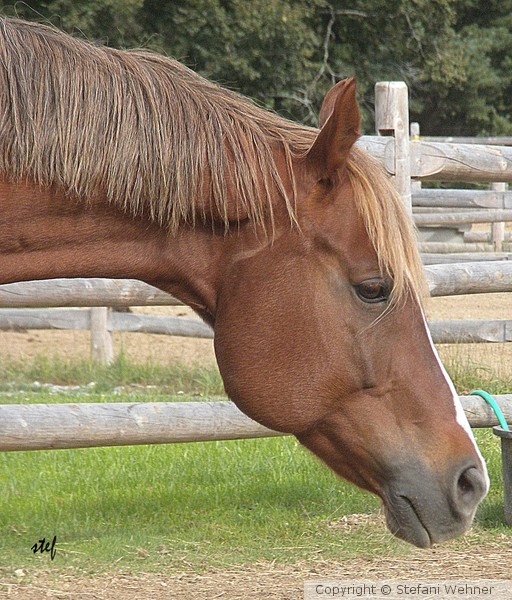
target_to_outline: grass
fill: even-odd
[[[499,375],[491,369],[482,367],[467,360],[463,362],[459,360],[453,360],[448,363],[448,369],[456,387],[460,394],[467,394],[472,390],[482,388],[493,394],[510,394],[512,390],[512,375]]]
[[[0,468],[9,481],[2,498],[0,563],[27,567],[48,557],[32,557],[29,548],[42,536],[58,538],[58,565],[97,568],[102,565],[137,565],[144,561],[146,569],[194,565],[194,569],[275,559],[279,562],[314,556],[328,548],[327,555],[339,557],[344,540],[334,531],[329,532],[324,522],[349,513],[375,510],[377,503],[373,498],[339,482],[331,473],[319,466],[291,439],[250,440],[252,441],[31,453],[3,455]]]
[[[342,527],[344,515],[378,513],[378,500],[337,478],[298,445],[292,437],[253,440],[170,445],[55,451],[5,453],[0,455],[0,479],[3,483],[0,498],[0,568],[8,573],[20,568],[74,568],[91,573],[120,567],[134,571],[204,569],[265,561],[290,562],[393,554],[411,552],[410,548],[387,533],[377,520],[355,527]],[[189,399],[220,393],[218,374],[212,371],[130,365],[123,358],[110,368],[98,368],[86,363],[79,365],[40,358],[30,365],[2,365],[0,402],[44,402],[69,401],[69,393],[42,385],[46,383],[83,386],[72,391],[72,401],[158,400]],[[503,520],[503,498],[499,442],[489,430],[477,431],[478,441],[487,460],[493,484],[491,492],[480,508],[475,531],[477,540],[491,539],[507,530]],[[47,554],[33,554],[30,547],[42,537],[50,540],[57,535],[57,553],[54,563]],[[497,394],[502,382],[472,381]],[[165,389],[141,387],[156,382]]]
[[[25,390],[34,391],[44,391],[48,389],[40,386],[41,382],[59,385],[86,387],[91,391],[97,393],[115,392],[124,387],[138,388],[151,386],[169,394],[185,393],[200,396],[215,396],[224,394],[223,384],[217,368],[189,368],[179,364],[173,365],[165,365],[154,363],[130,363],[121,353],[110,366],[98,365],[88,360],[78,361],[65,360],[60,356],[37,355],[32,361],[10,361],[0,364],[0,391]]]

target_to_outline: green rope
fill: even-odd
[[[477,395],[481,397],[490,405],[494,412],[503,430],[510,431],[509,427],[501,410],[494,398],[487,392],[479,389],[471,392],[470,391],[470,395]]]

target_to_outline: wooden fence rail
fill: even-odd
[[[0,405],[0,451],[39,450],[94,447],[224,440],[264,437],[285,435],[266,428],[247,417],[230,401],[215,402],[137,403],[103,403]],[[498,424],[495,414],[480,397],[464,396],[461,401],[472,427],[488,427]],[[512,421],[512,395],[503,395],[495,397],[507,420]]]
[[[476,243],[444,242],[428,241],[426,242],[420,242],[418,246],[421,254],[472,254],[490,252],[493,250],[493,246],[487,243]],[[511,248],[506,248],[507,253]],[[470,258],[465,260],[471,261]]]
[[[413,190],[412,197],[412,203],[413,207],[467,208],[504,209],[512,209],[512,191],[506,191],[502,192],[490,190],[445,189],[435,189],[421,188]]]
[[[447,344],[466,343],[497,343],[512,342],[512,320],[492,320],[488,321],[480,320],[471,320],[467,319],[459,320],[454,319],[447,321],[429,321],[429,328],[434,342]]]
[[[143,306],[174,306],[183,304],[169,294],[136,280],[86,279],[53,279],[55,280],[22,282],[0,285],[0,306],[9,308],[66,307],[88,307],[107,306],[120,307]],[[436,296],[479,293],[512,291],[512,261],[491,261],[460,264],[438,265],[425,266],[425,271],[432,295]]]
[[[168,316],[141,314],[120,313],[108,310],[107,315],[106,328],[110,331],[136,332],[152,334],[159,334],[209,339],[213,338],[213,330],[200,319]],[[13,309],[0,309],[0,330],[16,330],[23,329],[46,330],[89,330],[91,326],[91,311],[74,308],[23,309],[15,308]]]
[[[448,211],[440,213],[415,213],[412,218],[417,226],[441,225],[462,224],[485,223],[512,222],[512,210],[490,209],[483,211],[478,210],[459,212],[452,212]]]
[[[198,318],[185,318],[169,316],[119,313],[109,310],[106,315],[106,320],[102,325],[109,333],[114,331],[135,332],[207,339],[213,339],[214,333],[212,329]],[[30,329],[39,330],[90,330],[93,310],[52,308],[48,309],[0,309],[0,330],[6,331]],[[471,343],[512,342],[512,321],[504,320],[485,321],[481,320],[451,320],[447,321],[428,321],[434,343]],[[98,357],[99,362],[108,362],[112,359],[106,349],[103,357]],[[104,339],[97,344],[102,348],[105,344]]]
[[[424,265],[461,263],[468,262],[512,261],[512,252],[464,252],[442,253],[435,253],[423,252],[421,255],[422,261]]]
[[[491,239],[491,235],[489,231],[470,231],[464,233],[464,242],[484,242],[488,243]],[[503,242],[512,242],[512,231],[505,231],[503,235]]]
[[[93,278],[89,279],[57,279],[41,281],[31,281],[0,285],[0,306],[12,308],[45,307],[95,307],[170,306],[183,305],[180,301],[168,294],[158,289],[136,280],[110,279]]]
[[[455,136],[421,136],[421,140],[426,142],[449,143],[458,143],[483,145],[508,146],[512,146],[512,137],[508,136],[492,136],[488,137],[482,136],[475,137]],[[411,130],[413,125],[419,125],[416,123],[411,123]],[[419,130],[417,136],[419,137]]]
[[[414,141],[410,141],[409,145],[410,161],[410,176],[416,179],[438,181],[504,182],[508,183],[512,182],[512,147],[454,143],[445,143]],[[396,172],[395,142],[393,137],[381,136],[362,136],[357,144],[368,152],[384,165],[387,172],[393,176]]]
[[[483,293],[506,292],[512,291],[512,261],[497,261],[495,262],[473,262],[444,265],[443,264],[426,266],[425,269],[431,295],[434,297],[467,294]]]

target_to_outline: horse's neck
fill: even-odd
[[[99,277],[140,279],[171,293],[193,307],[207,320],[213,321],[218,284],[225,256],[226,246],[205,229],[192,230],[187,228],[172,238],[161,228],[141,218],[134,218],[108,206],[104,199],[87,204],[67,197],[57,191],[32,185],[18,185],[0,182],[0,283],[62,277]]]

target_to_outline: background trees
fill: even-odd
[[[375,0],[111,0],[27,0],[14,6],[0,0],[0,13],[33,20],[48,20],[65,30],[118,47],[144,46],[175,57],[206,76],[254,98],[259,102],[292,118],[315,124],[321,98],[334,81],[350,75],[357,76],[365,130],[373,130],[373,86],[377,80],[405,80],[410,89],[412,118],[420,122],[423,133],[451,135],[512,134],[512,0]]]

